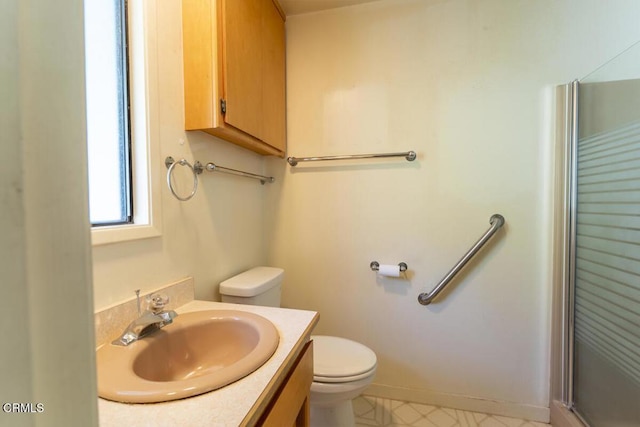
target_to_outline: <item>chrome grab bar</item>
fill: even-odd
[[[496,232],[500,228],[504,225],[505,221],[504,217],[498,213],[491,216],[490,221],[491,227],[456,264],[438,284],[430,293],[421,293],[418,297],[418,302],[423,305],[429,305],[456,275],[458,274],[471,258],[473,258],[476,254],[484,245]]]
[[[415,151],[410,151],[406,152],[390,153],[370,154],[344,155],[317,157],[305,157],[301,158],[297,157],[288,157],[287,161],[292,167],[297,165],[299,162],[316,161],[338,160],[359,159],[377,158],[396,157],[405,157],[407,161],[412,161],[416,159],[417,155]]]

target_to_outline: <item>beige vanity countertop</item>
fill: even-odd
[[[283,373],[287,371],[309,336],[318,319],[317,312],[280,308],[255,306],[194,300],[176,309],[177,314],[193,311],[217,309],[230,309],[251,312],[269,319],[276,327],[280,335],[280,343],[273,356],[260,368],[248,376],[220,389],[186,399],[152,404],[129,404],[110,401],[100,398],[98,403],[100,427],[172,426],[184,427],[217,426],[234,427],[247,424],[268,402],[277,387],[283,380]]]

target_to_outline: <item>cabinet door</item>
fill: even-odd
[[[262,14],[264,0],[224,0],[223,15],[223,31],[224,97],[226,101],[226,113],[224,118],[225,122],[257,138],[262,139],[261,129],[262,111],[262,65],[263,59]]]
[[[223,37],[224,97],[226,101],[226,112],[224,119],[226,123],[284,152],[285,142],[285,44],[284,21],[273,0],[224,0],[223,13]]]
[[[183,0],[182,5],[183,21],[183,51],[185,110],[185,130],[200,130],[217,128],[219,124],[218,114],[219,108],[219,99],[217,83],[217,59],[214,55],[217,47],[215,36],[217,17],[216,3],[209,0]]]
[[[268,4],[264,13],[264,44],[265,42],[263,69],[263,132],[264,141],[282,151],[286,151],[286,128],[285,57],[285,26],[277,8],[273,4],[272,0],[266,0]]]
[[[259,423],[263,427],[284,427],[282,426],[308,427],[310,423],[310,401],[310,389],[313,379],[313,344],[310,340],[305,346],[295,365],[291,371]]]

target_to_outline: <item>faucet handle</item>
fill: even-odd
[[[164,294],[156,293],[152,294],[146,298],[148,306],[148,309],[157,314],[158,313],[164,310],[164,308],[169,302],[169,297]]]

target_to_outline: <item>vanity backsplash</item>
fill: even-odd
[[[96,348],[105,343],[115,338],[136,318],[139,317],[137,300],[134,295],[130,300],[124,302],[95,313],[94,317],[95,321],[95,328]],[[145,298],[149,295],[155,293],[160,293],[169,297],[169,302],[166,306],[168,310],[174,309],[194,300],[194,281],[191,276],[168,285],[152,290],[147,293],[140,295],[140,310],[144,311],[146,308]]]

